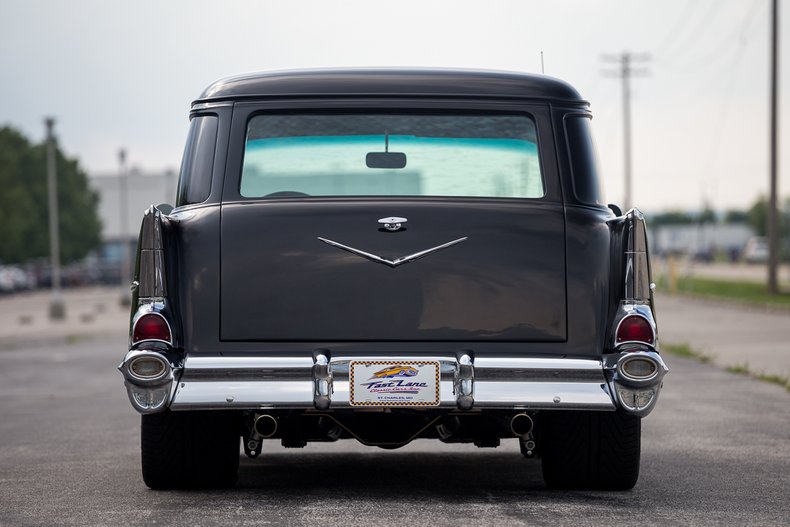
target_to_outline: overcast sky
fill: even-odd
[[[769,0],[665,0],[654,2],[630,0],[460,1],[206,1],[2,0],[0,7],[0,125],[16,126],[35,142],[44,138],[43,116],[55,115],[60,143],[90,173],[117,171],[117,150],[126,147],[130,163],[146,171],[178,168],[186,132],[189,104],[210,82],[225,76],[260,70],[345,66],[437,66],[541,72],[540,51],[544,52],[546,73],[569,81],[592,103],[594,129],[609,202],[623,201],[622,122],[620,81],[602,74],[612,66],[601,61],[602,54],[629,51],[652,55],[644,64],[645,76],[633,80],[634,203],[647,211],[671,208],[699,209],[706,199],[717,209],[747,206],[768,189]],[[782,123],[790,116],[790,83],[781,83]],[[790,162],[781,165],[780,195],[790,196]],[[788,14],[783,12],[782,34],[788,35]],[[790,136],[784,135],[779,152],[786,150]]]

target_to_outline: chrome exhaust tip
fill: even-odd
[[[527,413],[520,413],[513,416],[510,421],[510,429],[515,436],[522,437],[526,436],[531,433],[534,424],[532,419]]]
[[[278,427],[278,420],[269,414],[261,414],[256,416],[253,426],[254,431],[263,439],[270,438],[276,434]]]

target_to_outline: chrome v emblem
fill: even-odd
[[[394,268],[402,264],[411,262],[418,259],[438,251],[462,242],[468,239],[468,237],[463,237],[438,246],[434,247],[392,260],[386,259],[371,253],[356,249],[322,237],[318,237],[319,240],[331,246],[347,251],[356,255]]]

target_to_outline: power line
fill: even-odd
[[[749,30],[755,18],[765,6],[764,0],[755,0],[748,12],[744,15],[742,24],[729,33],[711,50],[699,57],[683,62],[671,61],[667,60],[667,56],[662,54],[657,62],[658,62],[672,69],[687,72],[691,71],[698,72],[702,69],[707,68],[716,63],[716,59],[729,58],[723,51],[735,44],[737,49],[743,47],[751,33]]]
[[[667,49],[677,51],[681,49],[687,49],[699,39],[701,35],[708,33],[704,28],[711,25],[721,11],[720,0],[712,0],[708,10],[704,14],[698,21],[691,32],[687,33],[685,37],[670,42]]]
[[[696,1],[698,2],[687,2],[685,5],[686,9],[681,14],[672,28],[665,36],[656,47],[659,49],[664,47],[673,42],[680,33],[685,28],[687,24],[692,18],[693,12],[703,3]]]
[[[744,44],[737,48],[736,54],[730,66],[731,75],[726,84],[721,108],[717,115],[717,121],[711,146],[709,167],[713,168],[718,160],[718,153],[725,130],[726,125],[729,114],[729,108],[734,94],[736,82],[741,76],[739,70],[743,53],[746,48]]]
[[[646,68],[633,68],[631,64],[648,62],[651,57],[647,54],[634,54],[626,51],[616,55],[608,54],[601,56],[602,60],[607,63],[617,63],[620,67],[616,70],[603,71],[604,76],[621,78],[622,82],[623,126],[625,187],[624,206],[625,210],[629,210],[632,206],[632,164],[631,141],[631,106],[630,101],[631,97],[630,82],[631,77],[639,77],[648,75]]]

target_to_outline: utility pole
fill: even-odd
[[[778,136],[778,83],[779,79],[778,72],[778,16],[778,0],[772,0],[771,23],[771,81],[770,104],[770,193],[768,205],[768,223],[767,230],[769,241],[768,279],[768,293],[774,295],[779,293],[778,280],[779,243],[779,233],[777,204],[778,192],[777,186],[778,152],[777,148]]]
[[[119,236],[121,243],[121,275],[120,279],[121,291],[120,304],[123,306],[130,306],[131,300],[129,287],[131,279],[127,221],[128,221],[128,192],[127,185],[126,152],[125,148],[118,151],[119,165],[119,209],[120,213],[119,232]]]
[[[631,97],[630,82],[631,77],[647,76],[646,68],[634,69],[632,65],[635,61],[636,63],[650,61],[650,56],[646,54],[633,54],[626,51],[616,55],[607,54],[602,56],[602,60],[607,63],[618,63],[620,67],[616,70],[603,71],[604,76],[621,78],[622,82],[623,126],[625,192],[623,211],[632,209],[632,162],[631,139],[631,106],[630,101]]]

